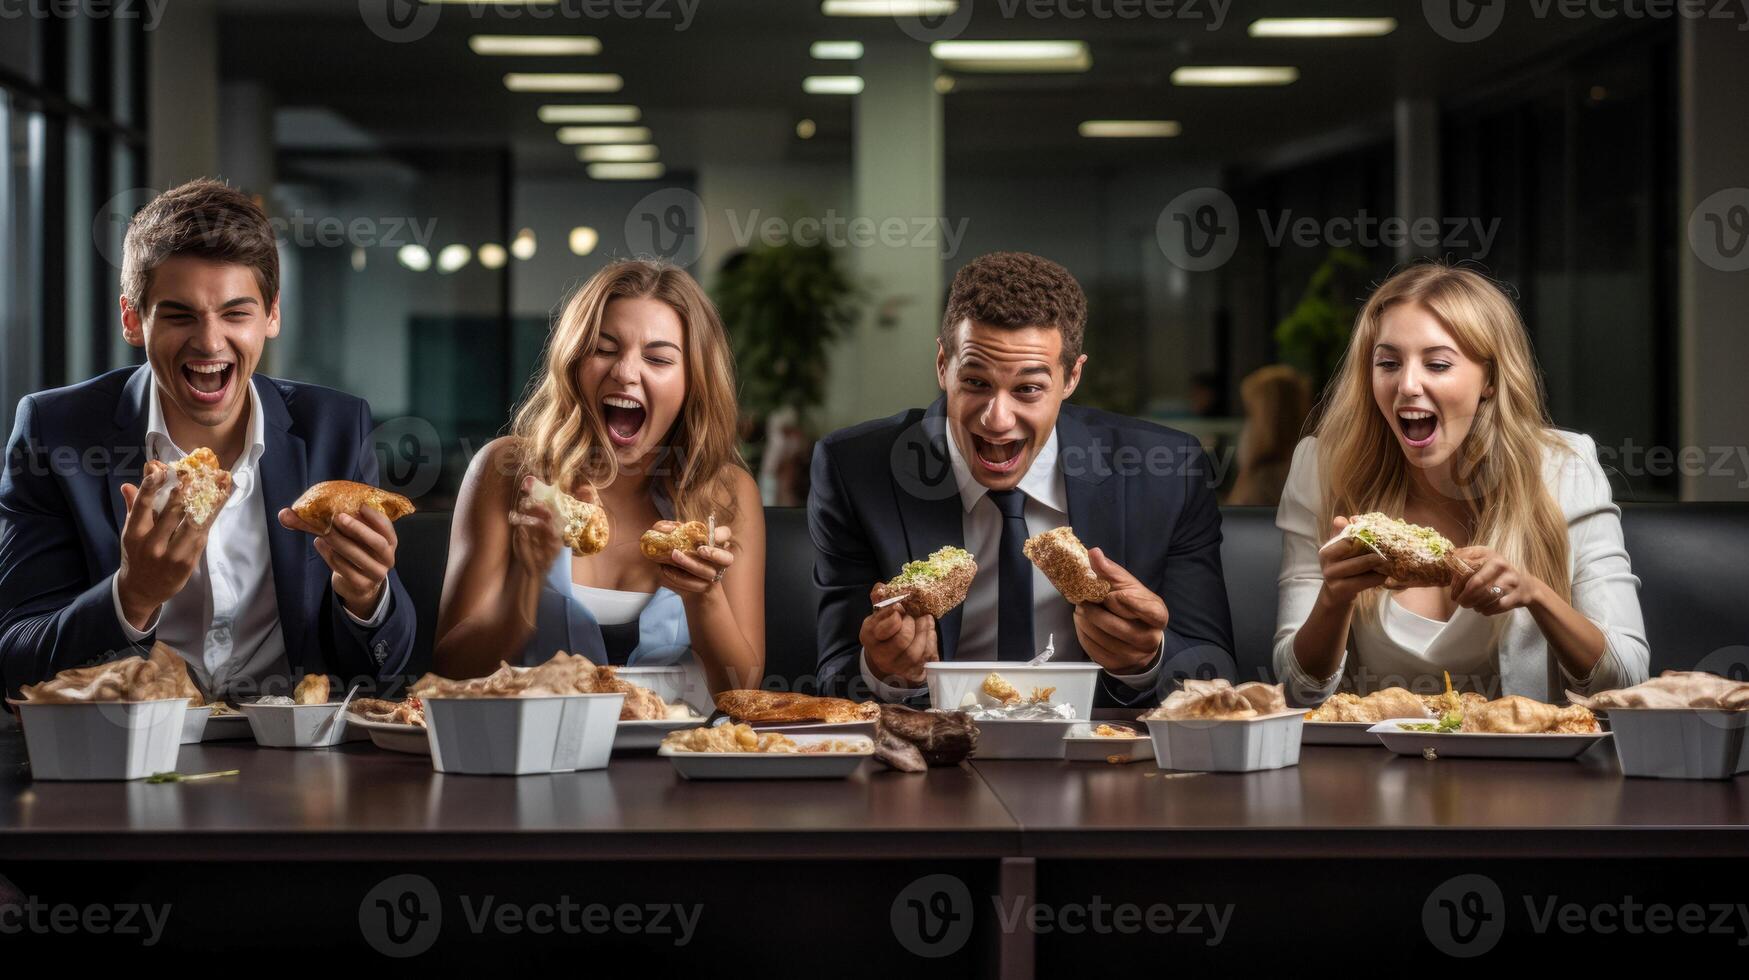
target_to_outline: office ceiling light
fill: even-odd
[[[821,12],[827,16],[858,17],[939,17],[955,13],[959,6],[958,0],[822,0]]]
[[[431,267],[432,261],[429,251],[423,246],[416,244],[408,244],[402,246],[397,252],[397,261],[411,271],[420,272],[426,271]]]
[[[803,118],[796,123],[795,130],[796,135],[799,139],[806,140],[810,139],[817,133],[817,125],[813,119],[809,118]]]
[[[600,40],[594,36],[530,35],[475,35],[469,38],[469,47],[474,53],[485,56],[597,56],[603,49]]]
[[[356,271],[361,272],[365,270],[368,260],[366,252],[363,247],[355,246],[351,255],[351,267]]]
[[[953,76],[945,73],[937,75],[933,82],[934,91],[938,94],[945,95],[952,92],[956,86],[956,82]]]
[[[862,42],[853,40],[849,41],[816,41],[811,44],[809,51],[812,58],[820,60],[857,60],[863,56],[864,50]]]
[[[557,137],[560,142],[568,145],[591,144],[615,144],[648,143],[652,137],[650,129],[642,126],[567,126],[557,129]]]
[[[1386,17],[1364,18],[1322,17],[1318,18],[1262,18],[1251,23],[1247,29],[1250,37],[1309,38],[1379,37],[1393,33],[1398,25],[1394,18]]]
[[[536,254],[537,244],[534,232],[529,228],[522,228],[513,240],[509,249],[511,254],[518,260],[529,260]]]
[[[477,256],[482,266],[487,269],[494,270],[503,268],[508,263],[508,253],[502,245],[495,243],[481,244],[477,252]]]
[[[604,93],[620,91],[623,86],[623,77],[613,73],[509,73],[504,76],[504,83],[509,90],[515,92],[547,92]]]
[[[1299,78],[1299,70],[1293,67],[1255,66],[1186,66],[1174,70],[1169,78],[1172,84],[1182,86],[1270,86],[1290,84]]]
[[[803,89],[806,94],[827,95],[856,95],[863,91],[864,81],[860,76],[850,75],[829,76],[821,75],[817,76],[808,76],[803,79]]]
[[[440,273],[453,273],[465,267],[472,260],[472,251],[465,245],[457,243],[448,245],[441,249],[437,257],[436,264]]]
[[[579,147],[578,156],[581,161],[586,163],[605,162],[647,162],[659,159],[658,147],[652,144],[598,144]]]
[[[599,237],[596,230],[588,226],[577,226],[570,231],[568,243],[571,251],[578,256],[586,256],[592,253],[598,243]]]
[[[587,168],[588,177],[598,180],[653,180],[661,178],[665,172],[665,167],[660,163],[592,163]]]
[[[1172,120],[1088,120],[1079,124],[1078,131],[1080,136],[1087,138],[1162,138],[1175,137],[1181,134],[1182,128],[1179,122]]]
[[[973,41],[945,40],[931,44],[931,54],[945,66],[963,72],[1080,72],[1089,70],[1092,64],[1089,50],[1085,42],[1057,40]]]
[[[563,105],[553,104],[541,106],[537,113],[541,122],[551,124],[577,124],[636,123],[640,117],[640,111],[636,106],[624,105]]]

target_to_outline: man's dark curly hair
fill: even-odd
[[[1087,317],[1086,294],[1072,275],[1062,265],[1036,255],[1019,252],[997,252],[982,256],[962,267],[954,277],[939,335],[943,349],[952,350],[957,342],[957,325],[966,318],[1004,328],[1053,327],[1062,332],[1062,363],[1067,374],[1081,354]]]
[[[190,256],[247,266],[253,270],[264,301],[270,307],[280,291],[280,269],[274,229],[260,206],[246,194],[223,183],[205,178],[194,180],[160,194],[132,217],[124,241],[121,293],[135,310],[142,311],[155,269],[173,257]]]

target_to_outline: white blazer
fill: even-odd
[[[1273,662],[1278,679],[1287,684],[1290,699],[1313,705],[1334,694],[1346,675],[1357,694],[1401,682],[1400,676],[1419,665],[1428,677],[1438,680],[1442,665],[1478,663],[1486,677],[1473,686],[1492,697],[1516,694],[1551,703],[1564,703],[1566,688],[1586,694],[1634,685],[1648,678],[1649,653],[1638,596],[1639,580],[1632,573],[1608,479],[1599,465],[1594,441],[1586,435],[1556,430],[1571,452],[1549,451],[1544,461],[1543,478],[1568,523],[1572,604],[1605,634],[1605,650],[1590,677],[1581,680],[1566,673],[1528,610],[1521,608],[1492,618],[1461,607],[1425,649],[1411,649],[1386,630],[1382,616],[1355,615],[1342,663],[1332,677],[1315,679],[1302,669],[1292,650],[1295,636],[1311,612],[1323,582],[1317,552],[1330,536],[1323,518],[1323,488],[1313,436],[1298,444],[1275,521],[1284,535]],[[1425,683],[1412,688],[1427,693]],[[1493,628],[1475,622],[1488,619]]]

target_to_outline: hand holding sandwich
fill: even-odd
[[[1110,583],[1110,591],[1102,601],[1078,603],[1075,607],[1074,622],[1078,640],[1089,658],[1115,675],[1135,674],[1147,668],[1161,650],[1169,613],[1164,601],[1121,566],[1104,555],[1101,549],[1095,548],[1088,552],[1091,569],[1103,580]]]
[[[278,515],[281,524],[289,529],[315,535],[314,549],[331,570],[331,586],[351,614],[361,620],[368,620],[376,610],[389,574],[395,564],[398,539],[391,520],[381,511],[365,506],[355,515],[343,513],[332,518],[331,531],[326,534],[290,508],[282,509]]]
[[[859,636],[870,673],[884,682],[893,683],[895,678],[912,687],[922,686],[925,681],[924,663],[939,660],[935,617],[928,614],[914,616],[906,612],[903,603],[895,603],[873,611],[862,623]],[[871,601],[879,602],[886,593],[878,584],[871,592]]]
[[[1388,579],[1385,569],[1390,562],[1375,551],[1356,548],[1347,539],[1339,541],[1333,540],[1318,551],[1320,569],[1324,579],[1321,598],[1334,608],[1349,608],[1360,594],[1372,588],[1385,586]],[[1338,516],[1333,519],[1332,528],[1333,539],[1341,537],[1350,522],[1349,518]]]
[[[519,485],[516,507],[507,517],[511,525],[510,548],[513,562],[524,574],[528,580],[537,583],[544,579],[548,570],[567,547],[552,507],[536,499],[534,493],[537,480],[532,476],[525,476]],[[596,502],[590,490],[589,502]]]
[[[127,513],[121,537],[121,557],[116,579],[116,593],[124,617],[135,629],[144,630],[159,607],[183,590],[202,555],[212,523],[201,525],[187,518],[183,485],[173,486],[162,510],[155,513],[153,503],[161,488],[177,483],[176,473],[163,463],[154,459],[146,464],[145,474],[139,485],[123,484],[121,490]],[[232,489],[228,475],[220,480],[220,492],[212,512],[221,510]]]
[[[651,559],[661,565],[660,574],[662,584],[671,590],[682,595],[701,595],[708,592],[718,584],[735,560],[734,553],[726,547],[731,538],[731,528],[724,526],[715,527],[715,541],[708,545],[701,543],[687,550],[674,548]],[[684,526],[678,522],[665,520],[656,523],[651,530],[660,534],[671,534]]]

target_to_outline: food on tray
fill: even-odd
[[[325,534],[332,529],[333,521],[342,514],[358,518],[364,509],[369,508],[385,515],[392,522],[414,512],[414,505],[404,496],[363,483],[343,480],[322,481],[310,487],[291,505],[291,509],[303,520]]]
[[[1390,687],[1362,696],[1349,692],[1337,692],[1317,708],[1306,713],[1306,721],[1319,722],[1376,723],[1390,719],[1413,718],[1435,718],[1438,714],[1426,705],[1426,698],[1399,687]]]
[[[211,717],[216,717],[239,716],[243,713],[235,707],[223,701],[219,701],[215,700],[210,703],[211,711]]]
[[[422,699],[530,697],[620,693],[626,695],[619,720],[655,720],[668,718],[668,704],[654,692],[617,677],[612,666],[597,666],[586,658],[559,651],[549,661],[534,667],[517,667],[504,663],[497,671],[485,677],[453,681],[428,672],[409,688],[409,694]]]
[[[1140,720],[1241,720],[1266,716],[1287,710],[1283,685],[1249,682],[1236,686],[1221,677],[1209,680],[1190,678],[1183,681],[1181,689],[1170,694],[1161,705],[1142,715]]]
[[[1469,572],[1468,566],[1455,556],[1453,543],[1433,529],[1405,522],[1374,512],[1351,518],[1342,532],[1324,546],[1329,547],[1339,541],[1348,541],[1357,554],[1368,549],[1387,559],[1388,564],[1383,570],[1387,577],[1404,586],[1449,586],[1457,575]]]
[[[65,670],[45,682],[21,687],[22,701],[36,704],[146,701],[187,697],[191,706],[203,705],[204,699],[189,676],[186,663],[180,655],[162,642],[154,644],[147,657],[133,656],[96,665]]]
[[[652,560],[658,560],[668,556],[673,550],[688,552],[708,542],[710,533],[705,522],[689,521],[675,526],[672,530],[664,531],[653,529],[644,532],[640,539],[640,549],[645,557]]]
[[[402,701],[392,701],[370,698],[355,698],[349,707],[349,711],[368,721],[375,722],[426,727],[423,704],[419,698],[411,696]]]
[[[1518,695],[1509,695],[1497,700],[1466,704],[1461,710],[1448,711],[1435,722],[1401,723],[1399,727],[1409,731],[1444,733],[1525,734],[1588,734],[1600,732],[1600,727],[1591,711],[1581,706],[1564,707],[1548,704]]]
[[[1026,539],[1023,548],[1024,555],[1039,568],[1071,604],[1102,602],[1110,592],[1110,583],[1099,577],[1091,567],[1088,550],[1069,527],[1061,526]]]
[[[880,717],[880,706],[872,702],[856,702],[844,699],[758,690],[732,690],[719,693],[714,698],[716,707],[736,720],[747,722],[804,722],[849,723],[873,721]]]
[[[937,550],[926,559],[907,562],[895,578],[876,587],[874,601],[878,603],[892,597],[904,595],[901,605],[909,616],[928,615],[939,618],[963,602],[978,568],[973,555],[961,548],[948,546]]]
[[[299,681],[292,695],[295,704],[304,705],[326,704],[329,700],[330,690],[330,680],[325,674],[307,674]]]
[[[871,743],[865,738],[833,738],[802,744],[781,733],[761,732],[748,725],[731,723],[710,727],[703,727],[668,733],[661,745],[673,752],[806,754],[861,753],[870,751]]]
[[[1102,723],[1092,728],[1092,736],[1102,738],[1137,738],[1146,737],[1131,726]]]
[[[585,557],[600,553],[609,542],[609,526],[605,510],[597,504],[578,499],[536,478],[529,495],[534,502],[543,504],[551,510],[564,543],[576,556]]]
[[[257,698],[250,703],[259,706],[293,706],[298,703],[290,696],[282,695],[272,695]]]
[[[1595,711],[1613,708],[1682,708],[1728,710],[1749,708],[1749,682],[1740,682],[1706,672],[1666,671],[1659,676],[1628,688],[1604,692],[1589,697],[1569,691],[1568,696],[1572,702]]]
[[[1022,702],[1049,702],[1054,695],[1056,687],[1035,688],[1023,699],[1019,689],[995,671],[986,676],[981,689],[983,693],[1004,705],[1010,705]]]
[[[970,756],[977,744],[978,728],[965,712],[936,712],[922,711],[901,705],[886,704],[879,707],[875,744],[875,757],[893,769],[909,772],[919,772],[931,767],[954,766]]]
[[[153,501],[153,513],[161,513],[168,502],[171,493],[176,486],[181,486],[184,512],[197,527],[204,527],[225,498],[231,485],[231,475],[221,467],[215,453],[208,448],[201,447],[168,466],[175,478],[175,482],[166,482],[157,492]],[[149,472],[164,464],[154,461],[147,464]]]

